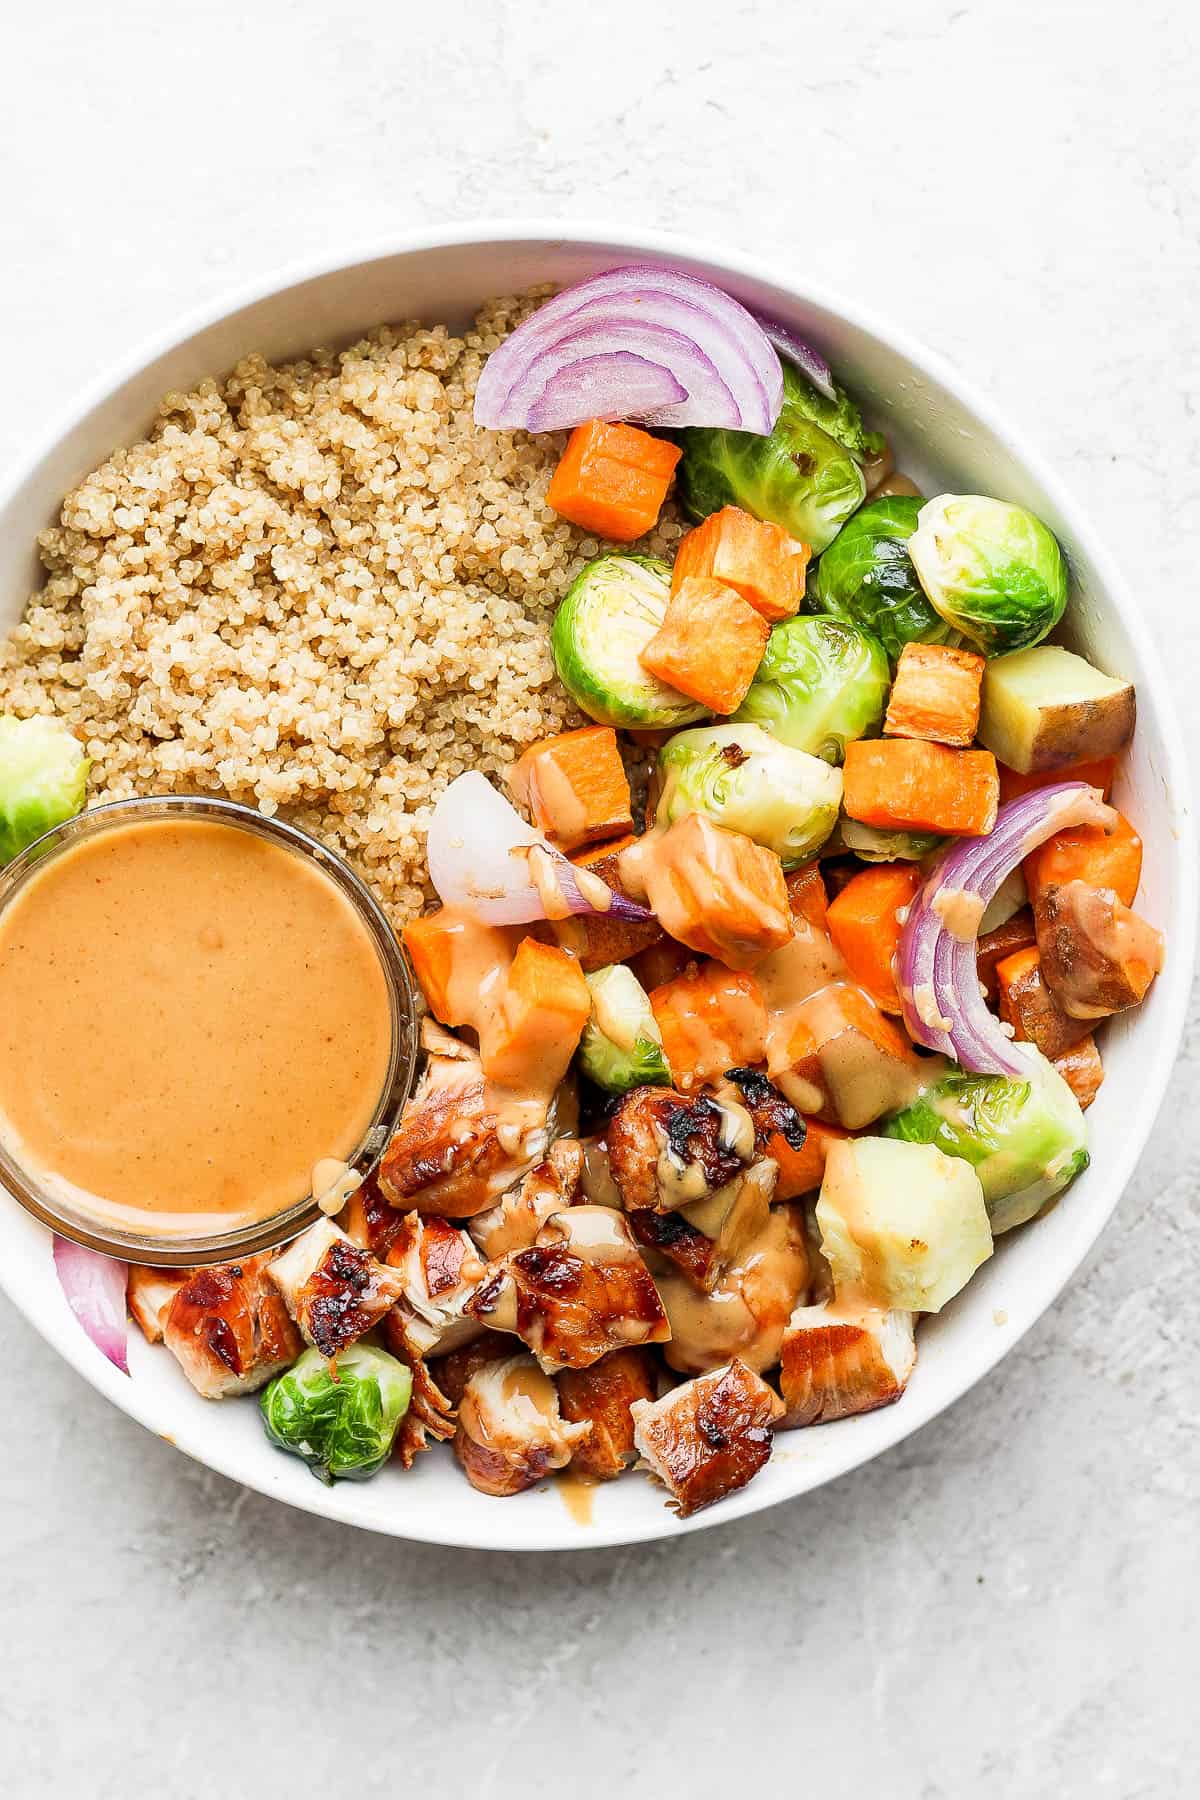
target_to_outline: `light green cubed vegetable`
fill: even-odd
[[[328,1484],[341,1479],[365,1479],[376,1473],[391,1454],[397,1430],[410,1404],[412,1372],[393,1355],[360,1341],[339,1352],[334,1366],[312,1347],[303,1353],[289,1370],[272,1380],[260,1398],[260,1410],[268,1438],[279,1448],[302,1458],[319,1479]]]
[[[684,453],[678,471],[681,497],[692,518],[700,520],[727,505],[737,506],[763,520],[773,521],[820,554],[866,496],[866,484],[860,463],[883,445],[883,439],[864,430],[858,409],[840,389],[836,403],[826,400],[799,371],[784,363],[784,402],[775,426],[769,437],[724,429],[692,428],[679,433]]]
[[[887,656],[877,640],[853,626],[831,618],[800,616],[781,622],[772,628],[760,666],[735,718],[759,724],[784,744],[840,765],[848,742],[873,733],[882,719],[889,693],[890,671]]]
[[[664,1053],[661,1034],[646,993],[634,974],[625,964],[608,966],[585,976],[591,997],[591,1013],[582,1037],[578,1053],[581,1070],[593,1083],[611,1093],[622,1094],[640,1085],[669,1085],[672,1078]]]
[[[826,841],[836,822],[842,794],[842,772],[820,759],[779,741],[756,724],[726,724],[679,732],[660,750],[658,768],[661,786],[655,822],[664,827],[692,813],[702,813],[716,825],[743,834],[778,855],[786,869],[811,859]]]
[[[894,663],[909,642],[959,645],[961,639],[936,610],[922,588],[907,548],[923,504],[919,497],[891,496],[863,504],[816,563],[812,599],[819,610],[872,633]]]
[[[0,714],[0,866],[14,858],[46,832],[77,814],[84,805],[90,763],[77,739],[61,721],[41,716],[25,719]]]
[[[662,625],[670,593],[671,569],[661,558],[612,553],[592,560],[577,576],[557,609],[551,632],[551,649],[560,680],[584,712],[599,723],[616,727],[675,728],[706,717],[706,709],[652,676],[641,666],[638,657]]]
[[[943,619],[986,656],[996,656],[1036,645],[1058,625],[1066,606],[1068,589],[1067,566],[1055,536],[1033,514],[1018,506],[982,496],[942,495],[923,504],[907,548],[925,593]]]
[[[838,835],[843,848],[868,863],[885,863],[899,861],[919,862],[932,855],[947,841],[944,837],[935,834],[911,832],[898,829],[890,831],[868,826],[843,814],[838,827]]]
[[[945,1154],[935,1146],[870,1135],[831,1143],[815,1215],[837,1292],[852,1290],[875,1306],[936,1313],[958,1292],[992,1253],[992,1234],[980,1179],[968,1162]]]
[[[948,1155],[963,1159],[973,1166],[983,1189],[994,1236],[1027,1222],[1087,1167],[1086,1126],[1078,1101],[1065,1080],[1035,1048],[1027,1047],[1032,1066],[1028,1081],[992,1075],[948,1074],[923,1092],[919,1099],[879,1127],[884,1136],[920,1144],[932,1144]]]

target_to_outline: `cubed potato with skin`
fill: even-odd
[[[804,1427],[864,1413],[894,1402],[901,1396],[916,1360],[914,1316],[909,1312],[826,1301],[797,1308],[787,1326],[781,1348],[780,1386],[786,1410],[780,1429]]]
[[[974,1169],[962,1159],[948,1156],[932,1145],[863,1136],[830,1145],[816,1215],[826,1258],[839,1296],[849,1290],[880,1309],[919,1312],[939,1312],[992,1253],[992,1235],[982,1188]]]
[[[774,1038],[769,1047],[768,1072],[786,1096],[803,1115],[818,1114],[848,1130],[858,1130],[910,1101],[921,1066],[906,1038],[862,989],[848,982],[833,982],[792,1008],[788,1033]]]
[[[644,1464],[667,1487],[679,1517],[687,1517],[744,1487],[770,1458],[773,1429],[783,1412],[783,1402],[760,1377],[735,1358],[724,1366],[682,1384],[657,1402],[641,1401],[634,1404],[635,1445]]]
[[[1054,1066],[1071,1089],[1082,1110],[1086,1110],[1094,1101],[1104,1080],[1103,1064],[1093,1036],[1091,1032],[1077,1044],[1054,1059]]]
[[[1137,715],[1133,685],[1105,675],[1081,657],[1057,645],[1040,645],[990,660],[984,673],[978,738],[1007,767],[1022,774],[1053,769],[1120,752],[1132,736]]]
[[[1141,1003],[1162,963],[1164,947],[1162,934],[1122,903],[1110,889],[1092,887],[1081,881],[1071,881],[1040,894],[1033,909],[1044,978],[1066,1014],[1076,1021],[1094,1021]]]
[[[650,953],[664,941],[665,933],[655,917],[646,921],[614,918],[609,912],[577,916],[573,923],[583,936],[578,958],[585,974]],[[631,833],[615,841],[575,854],[571,859],[577,866],[587,869],[616,893],[628,898],[620,880],[619,859],[622,852],[633,847],[637,840]]]
[[[1056,1059],[1087,1035],[1088,1024],[1070,1017],[1046,981],[1037,942],[1003,957],[994,965],[994,977],[998,994],[1000,1018],[1012,1028],[1014,1037],[1034,1044],[1050,1061]]]

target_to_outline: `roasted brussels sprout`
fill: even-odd
[[[661,1034],[647,996],[636,976],[626,965],[616,963],[586,976],[591,998],[591,1015],[582,1037],[578,1054],[581,1069],[595,1084],[610,1093],[621,1094],[642,1085],[670,1085],[671,1075],[665,1058]]]
[[[864,432],[856,407],[842,391],[835,403],[825,399],[798,370],[784,363],[784,403],[770,437],[722,429],[693,428],[680,433],[684,454],[678,470],[682,502],[697,521],[726,505],[736,505],[762,519],[773,521],[820,554],[863,500],[867,488],[860,461],[882,440]]]
[[[878,863],[901,861],[919,862],[935,853],[946,841],[944,837],[935,834],[911,832],[898,829],[889,831],[869,826],[843,815],[838,825],[838,835],[842,846],[865,862]]]
[[[865,632],[835,619],[800,616],[781,622],[772,629],[761,663],[735,719],[759,724],[781,742],[838,765],[843,760],[846,743],[875,731],[883,715],[889,692],[889,664],[881,645]]]
[[[551,648],[560,679],[582,710],[599,723],[619,727],[672,728],[704,718],[707,710],[660,681],[642,667],[638,656],[662,625],[670,592],[671,570],[660,558],[627,554],[611,554],[594,559],[577,576],[558,607],[551,633]]]
[[[0,866],[13,859],[40,836],[78,813],[84,805],[89,761],[77,739],[61,721],[41,716],[23,719],[3,714],[0,718]]]
[[[1058,1071],[1032,1045],[1027,1047],[1033,1066],[1029,1080],[1015,1080],[1001,1076],[954,1073],[942,1077],[909,1106],[878,1127],[883,1136],[934,1146],[946,1153],[972,1163],[983,1189],[994,1236],[1029,1221],[1088,1165],[1085,1122],[1076,1097]]]
[[[377,1472],[390,1455],[397,1429],[409,1406],[412,1386],[411,1371],[395,1357],[369,1344],[357,1341],[339,1352],[335,1364],[328,1361],[313,1347],[303,1353],[288,1371],[276,1377],[263,1392],[259,1405],[268,1438],[279,1448],[301,1457],[319,1479],[329,1485],[339,1479],[365,1479]]]
[[[828,837],[836,821],[842,790],[842,773],[825,762],[780,741],[755,724],[726,724],[677,733],[659,753],[659,772],[662,784],[656,817],[658,825],[667,826],[691,813],[700,813],[722,828],[739,832],[778,855],[785,868],[794,867],[814,856]]]
[[[821,611],[872,632],[894,664],[907,642],[959,644],[960,639],[925,596],[906,545],[915,530],[923,502],[919,498],[892,496],[867,502],[848,522],[817,563],[812,583],[814,605]]]
[[[916,530],[908,541],[908,552],[926,594],[943,619],[989,657],[1037,645],[1059,623],[1067,603],[1067,567],[1056,538],[1035,516],[1019,506],[980,496],[943,495],[926,502],[919,511]]]

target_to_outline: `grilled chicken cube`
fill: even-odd
[[[276,1287],[269,1278],[270,1258],[262,1256],[193,1271],[177,1290],[161,1317],[163,1340],[196,1390],[206,1398],[219,1399],[256,1390],[293,1363],[304,1346]]]
[[[496,1497],[514,1495],[536,1484],[552,1471],[564,1468],[592,1430],[589,1423],[569,1423],[561,1417],[555,1385],[530,1354],[524,1353],[486,1363],[468,1378],[460,1403],[453,1449],[471,1484],[482,1492]]]
[[[429,1447],[430,1440],[445,1441],[453,1437],[455,1429],[455,1406],[407,1335],[408,1322],[397,1307],[386,1316],[383,1329],[389,1350],[411,1370],[412,1390],[409,1406],[398,1427],[393,1453],[405,1469],[410,1469],[416,1456]]]
[[[530,1247],[551,1215],[573,1204],[578,1195],[583,1166],[583,1146],[578,1140],[563,1137],[550,1146],[547,1157],[530,1170],[520,1183],[485,1212],[476,1215],[468,1224],[471,1237],[487,1259],[495,1260],[511,1252]]]
[[[132,1264],[128,1268],[126,1296],[128,1311],[148,1342],[157,1343],[162,1340],[166,1313],[176,1294],[188,1281],[194,1271],[187,1269],[171,1269]]]
[[[432,1360],[430,1371],[439,1388],[453,1407],[458,1407],[470,1377],[488,1363],[508,1360],[518,1351],[512,1335],[486,1329],[467,1345]]]
[[[786,1327],[781,1348],[780,1385],[786,1412],[780,1428],[792,1428],[823,1423],[876,1409],[900,1398],[916,1360],[913,1313],[827,1301],[797,1308]]]
[[[403,1278],[396,1270],[382,1266],[329,1219],[322,1219],[308,1229],[268,1266],[270,1275],[307,1342],[330,1359],[376,1324],[394,1305],[403,1291]]]
[[[649,1208],[640,1208],[627,1214],[632,1234],[639,1245],[667,1261],[696,1288],[707,1292],[714,1249],[714,1242],[680,1212],[661,1213]]]
[[[699,1292],[692,1278],[671,1268],[655,1270],[655,1281],[671,1327],[671,1337],[663,1352],[669,1365],[682,1374],[705,1373],[736,1357],[755,1372],[763,1372],[778,1361],[785,1328],[798,1303],[806,1296],[811,1270],[803,1209],[792,1202],[770,1207],[760,1232],[708,1290]]]
[[[377,1181],[372,1176],[352,1193],[339,1217],[339,1222],[353,1243],[370,1252],[381,1262],[386,1261],[391,1247],[402,1231],[407,1215],[390,1204],[379,1189]]]
[[[479,1323],[465,1314],[464,1309],[488,1271],[468,1233],[442,1217],[411,1212],[403,1216],[402,1228],[388,1253],[387,1264],[396,1270],[403,1283],[398,1304],[406,1322],[408,1340],[419,1356],[449,1353],[480,1333]]]
[[[687,1098],[667,1088],[645,1087],[631,1091],[618,1104],[605,1130],[609,1169],[626,1210],[650,1209],[669,1212],[707,1198],[738,1175],[754,1158],[754,1127],[748,1113],[739,1105],[723,1104],[706,1095]]]
[[[691,1204],[682,1210],[682,1215],[711,1239],[712,1248],[705,1279],[705,1288],[711,1291],[731,1267],[744,1258],[765,1229],[778,1176],[778,1166],[772,1159],[762,1158],[705,1200]]]
[[[404,1109],[399,1126],[379,1165],[376,1179],[382,1195],[395,1207],[465,1219],[487,1210],[544,1155],[553,1135],[553,1121],[535,1106],[529,1118],[504,1119],[490,1097],[479,1057],[460,1045],[460,1053],[431,1055],[418,1087]]]
[[[634,1442],[642,1462],[668,1488],[680,1517],[687,1517],[744,1487],[771,1456],[773,1426],[783,1414],[783,1402],[759,1376],[735,1358],[721,1367],[684,1383],[659,1400],[633,1403]]]
[[[467,1306],[469,1313],[498,1330],[515,1332],[548,1370],[587,1367],[617,1347],[665,1341],[671,1333],[660,1298],[623,1215],[607,1207],[583,1205],[553,1215],[540,1232],[534,1246],[505,1257]]]
[[[610,1353],[586,1369],[564,1369],[556,1376],[561,1414],[571,1423],[591,1423],[591,1436],[576,1449],[572,1461],[573,1471],[598,1482],[619,1476],[635,1459],[632,1407],[635,1402],[655,1399],[657,1392],[656,1371],[652,1354],[644,1348],[623,1348]]]

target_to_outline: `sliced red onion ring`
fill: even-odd
[[[634,265],[593,277],[548,300],[489,356],[476,390],[474,418],[483,428],[540,430],[571,427],[592,418],[632,420],[665,427],[712,426],[769,435],[779,414],[783,391],[780,361],[761,326],[741,304],[711,284],[681,272],[652,265]]]
[[[778,321],[755,314],[768,339],[780,356],[797,366],[823,395],[831,401],[836,401],[837,393],[831,370],[819,353],[808,343]]]
[[[126,1305],[127,1265],[56,1234],[53,1239],[53,1258],[58,1279],[69,1304],[89,1339],[123,1373],[128,1375]]]
[[[990,836],[959,842],[942,856],[909,908],[900,939],[896,967],[904,1024],[913,1040],[953,1058],[968,1072],[1023,1077],[1029,1070],[1023,1047],[1007,1036],[985,1002],[979,982],[976,958],[979,919],[1006,876],[1040,843],[1062,829],[1082,823],[1112,828],[1117,816],[1098,790],[1078,782],[1063,782],[1029,792],[1001,807]],[[956,930],[954,918],[956,907],[962,917]]]
[[[431,880],[444,904],[465,908],[487,922],[501,926],[577,914],[606,914],[626,920],[649,920],[653,915],[645,908],[608,888],[598,877],[575,866],[520,817],[514,807],[478,772],[467,772],[451,782],[435,806],[428,833],[427,852]]]

